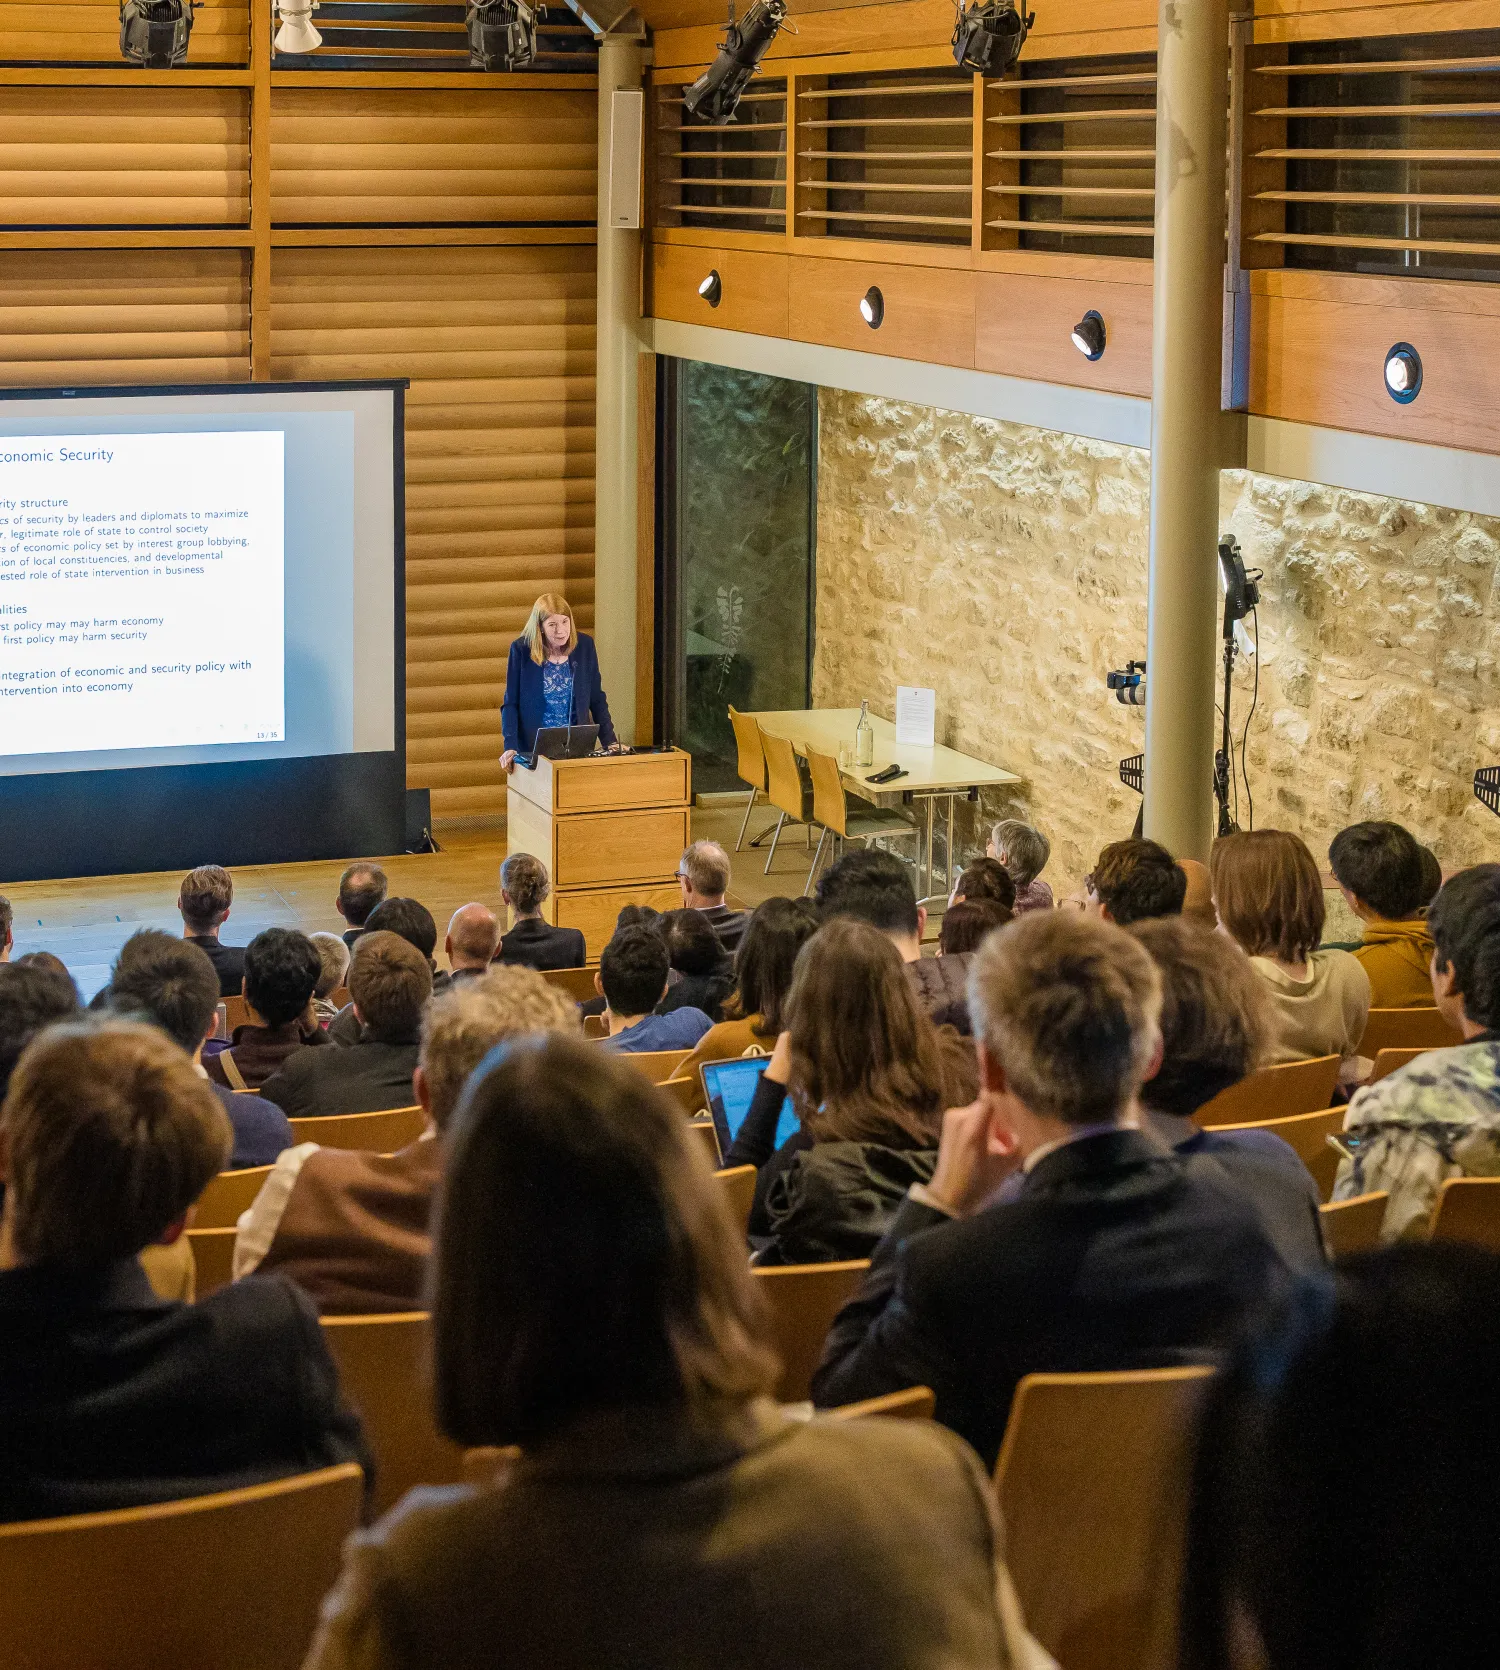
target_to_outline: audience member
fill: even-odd
[[[659,1015],[690,1006],[702,1010],[714,1024],[723,1019],[723,1003],[734,987],[733,965],[709,921],[696,909],[686,908],[664,914],[662,922],[669,958],[671,983],[656,1011]]]
[[[487,907],[479,903],[470,903],[456,911],[450,921],[445,939],[445,954],[449,961],[451,983],[478,978],[486,973],[499,947],[501,936],[499,921]]]
[[[1489,1252],[1461,1244],[1398,1247],[1341,1264],[1331,1304],[1321,1292],[1303,1296],[1289,1315],[1252,1337],[1211,1389],[1199,1443],[1190,1514],[1180,1660],[1183,1670],[1405,1670],[1482,1665],[1494,1654],[1493,1595],[1500,1576],[1500,1518],[1494,1510],[1500,1451],[1492,1404],[1500,1369],[1500,1262]],[[1348,1553],[1332,1583],[1327,1562],[1335,1549]]]
[[[258,1090],[294,1053],[309,1047],[328,1047],[328,1040],[311,1008],[322,969],[320,956],[308,937],[296,929],[272,928],[260,932],[245,949],[243,995],[253,1021],[234,1028],[230,1048],[205,1058],[203,1063],[210,1079],[235,1091]]]
[[[356,1419],[340,1400],[335,1370],[310,1303],[286,1281],[267,1277],[221,1290],[193,1306],[155,1298],[137,1258],[145,1247],[180,1237],[192,1204],[230,1155],[231,1131],[223,1108],[180,1050],[153,1028],[115,1021],[62,1023],[32,1043],[14,1073],[0,1119],[5,1189],[0,1248],[0,1520],[15,1521],[91,1512],[233,1489],[352,1460],[368,1466]]]
[[[953,890],[950,903],[972,902],[981,899],[993,901],[1006,909],[1006,921],[1013,915],[1016,895],[1015,883],[1006,869],[998,860],[985,856],[971,860],[962,872]]]
[[[579,929],[552,926],[544,921],[540,910],[550,890],[550,878],[542,861],[527,853],[515,853],[505,860],[500,871],[502,898],[514,913],[515,925],[502,937],[497,960],[502,963],[523,965],[542,970],[582,967],[587,961],[585,936]]]
[[[1177,865],[1184,875],[1186,883],[1181,915],[1187,920],[1210,931],[1216,930],[1218,920],[1213,901],[1211,877],[1208,866],[1194,859],[1177,859]]]
[[[434,953],[437,936],[436,923],[429,910],[416,899],[396,896],[384,899],[367,919],[363,932],[392,932],[416,949],[426,961],[435,993],[446,989],[451,976],[437,969]],[[327,1026],[328,1035],[336,1044],[347,1045],[356,1042],[360,1035],[360,1027],[351,1003]]]
[[[337,912],[350,925],[342,937],[351,949],[363,931],[370,915],[385,899],[388,889],[387,874],[379,864],[362,861],[349,865],[341,875],[336,903]]]
[[[1345,1143],[1354,1158],[1341,1162],[1333,1197],[1342,1200],[1375,1191],[1389,1192],[1382,1232],[1384,1240],[1426,1235],[1444,1181],[1453,1176],[1500,1176],[1500,863],[1463,870],[1446,883],[1427,913],[1434,946],[1430,987],[1439,1011],[1465,1039],[1460,1046],[1426,1052],[1353,1096],[1345,1122]]]
[[[938,1419],[961,1433],[993,1467],[1016,1384],[1027,1373],[1117,1370],[1205,1360],[1225,1344],[1249,1307],[1292,1280],[1247,1199],[1224,1177],[1190,1165],[1139,1130],[1139,1086],[1159,1062],[1161,981],[1144,947],[1113,925],[1072,912],[1029,914],[988,939],[970,976],[983,1094],[970,1105],[947,1111],[934,1179],[909,1195],[876,1252],[870,1278],[834,1323],[813,1388],[818,1404],[837,1404],[920,1384],[936,1390]],[[1018,1166],[1023,1175],[1015,1200],[987,1205],[996,1189]]]
[[[875,927],[891,939],[904,963],[915,964],[921,960],[921,944],[927,913],[917,902],[909,868],[891,853],[868,847],[846,854],[826,870],[819,880],[815,895],[821,918],[825,923],[837,917],[849,917]]]
[[[993,898],[975,897],[950,906],[943,919],[939,935],[937,959],[908,965],[907,971],[936,1025],[951,1025],[962,1037],[972,1036],[972,1024],[967,995],[968,977],[974,954],[988,934],[1013,919],[1013,913]]]
[[[1311,853],[1297,835],[1268,828],[1219,838],[1211,849],[1210,866],[1215,906],[1221,927],[1246,952],[1257,975],[1266,983],[1273,1001],[1272,1043],[1267,1065],[1337,1054],[1345,1060],[1341,1076],[1350,1081],[1360,1075],[1358,1051],[1370,1008],[1370,981],[1356,958],[1346,951],[1318,949],[1326,917],[1321,879]]]
[[[1185,1159],[1222,1168],[1256,1208],[1284,1263],[1294,1270],[1321,1269],[1324,1264],[1317,1185],[1296,1152],[1278,1136],[1264,1130],[1200,1129],[1191,1116],[1221,1091],[1242,1080],[1258,1067],[1270,1043],[1270,997],[1241,952],[1223,936],[1176,916],[1142,921],[1129,930],[1153,958],[1162,981],[1162,1063],[1140,1092],[1145,1128]]]
[[[648,905],[627,902],[617,913],[615,928],[617,932],[628,927],[649,927],[660,934],[664,934],[664,913]]]
[[[993,826],[987,848],[987,856],[1002,863],[1011,875],[1016,891],[1013,911],[1016,916],[1035,910],[1054,908],[1054,899],[1050,885],[1037,879],[1050,858],[1050,843],[1041,832],[1019,820],[1006,818]]]
[[[684,908],[697,910],[708,920],[725,951],[731,954],[736,951],[746,929],[749,913],[729,907],[724,901],[731,879],[731,864],[725,849],[715,841],[701,840],[691,844],[683,854],[678,867],[678,875]]]
[[[327,1602],[306,1670],[491,1664],[499,1642],[512,1670],[631,1664],[678,1670],[712,1663],[716,1670],[842,1670],[855,1662],[888,1670],[1005,1670],[1046,1660],[1021,1629],[986,1482],[969,1453],[928,1422],[797,1422],[769,1401],[777,1372],[738,1236],[676,1109],[636,1073],[588,1046],[557,1040],[508,1044],[480,1069],[457,1113],[435,1234],[434,1376],[439,1427],[457,1445],[521,1446],[523,1455],[490,1489],[422,1494],[348,1545],[344,1577]]]
[[[41,1030],[54,1022],[75,1016],[79,1009],[79,995],[72,980],[51,970],[18,962],[13,964],[0,964],[0,1103],[4,1098],[10,1077],[24,1049]]]
[[[1085,879],[1086,909],[1121,927],[1140,920],[1180,914],[1186,894],[1187,876],[1164,847],[1152,840],[1128,839],[1105,845],[1092,872]]]
[[[0,965],[10,961],[14,943],[13,932],[13,909],[9,900],[0,894]]]
[[[664,937],[652,927],[619,928],[602,953],[595,984],[604,1001],[610,1036],[601,1045],[604,1050],[637,1053],[693,1049],[712,1024],[707,1014],[694,1007],[677,1008],[663,1015],[653,1012],[668,992],[669,956]]]
[[[294,1139],[283,1110],[258,1095],[235,1094],[223,1080],[213,1081],[202,1059],[203,1045],[217,1027],[218,977],[200,948],[152,929],[137,930],[124,944],[114,964],[109,988],[111,1009],[122,1017],[144,1021],[160,1029],[188,1055],[225,1110],[232,1128],[232,1147],[228,1165],[235,1170],[271,1164]]]
[[[949,907],[939,928],[938,953],[939,958],[962,958],[977,950],[989,933],[1012,920],[1012,912],[997,900],[981,896],[964,900]]]
[[[923,1011],[887,936],[857,920],[836,918],[820,930],[799,953],[789,1000],[790,1029],[780,1037],[724,1165],[754,1164],[760,1172],[749,1228],[762,1262],[799,1264],[867,1257],[879,1241],[910,1185],[931,1178],[944,1107],[972,1099],[977,1087],[972,1050],[951,1033],[940,1034]],[[800,1129],[773,1153],[778,1120],[787,1093],[798,1112]]]
[[[76,983],[72,983],[72,977],[65,963],[56,955],[46,951],[35,951],[22,955],[14,960],[14,967],[37,967],[66,978],[73,984],[76,993]]]
[[[233,898],[233,883],[228,871],[217,865],[202,865],[190,871],[181,884],[178,906],[184,925],[184,938],[201,949],[209,958],[219,977],[221,997],[240,996],[243,982],[244,949],[222,945],[219,936],[220,929],[229,916]]]
[[[320,973],[314,996],[313,1011],[321,1025],[331,1021],[338,1012],[338,1006],[332,1002],[332,995],[344,986],[351,955],[350,949],[341,936],[326,932],[316,932],[308,936],[320,958]]]
[[[1331,871],[1348,905],[1364,926],[1360,943],[1353,953],[1369,978],[1372,1008],[1432,1006],[1430,971],[1433,946],[1424,918],[1424,868],[1419,844],[1402,826],[1389,822],[1362,822],[1345,829],[1335,836],[1328,852]]]
[[[816,908],[810,900],[775,897],[764,901],[752,913],[734,960],[735,988],[723,1005],[724,1019],[708,1031],[673,1077],[694,1077],[701,1063],[719,1061],[750,1053],[768,1053],[787,1024],[785,1005],[799,948],[817,931],[819,920]]]
[[[1443,873],[1441,865],[1435,854],[1424,845],[1419,848],[1422,867],[1422,879],[1421,904],[1424,909],[1429,906],[1436,897],[1443,884]]]
[[[276,1270],[292,1278],[324,1314],[411,1311],[425,1306],[431,1208],[442,1167],[442,1138],[469,1074],[496,1044],[510,1036],[547,1033],[580,1034],[576,1004],[530,969],[497,967],[478,979],[458,982],[429,1005],[424,1016],[413,1094],[431,1121],[427,1133],[398,1152],[381,1155],[304,1143],[282,1154],[251,1208],[241,1217],[235,1245],[234,1272],[236,1280],[255,1270]]]
[[[358,1039],[346,1047],[297,1050],[263,1086],[263,1094],[293,1118],[374,1111],[411,1105],[412,1077],[418,1062],[419,1031],[424,1008],[433,993],[429,959],[397,933],[367,928],[356,942],[348,978]]]

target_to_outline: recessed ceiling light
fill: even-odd
[[[1410,344],[1402,342],[1394,345],[1387,353],[1384,363],[1384,378],[1388,393],[1398,403],[1411,403],[1420,391],[1423,375],[1422,361],[1416,349]]]
[[[1102,357],[1106,346],[1106,328],[1099,311],[1089,310],[1072,330],[1071,339],[1074,346],[1090,361],[1096,361]]]
[[[717,269],[712,269],[698,285],[698,295],[707,302],[710,307],[717,308],[722,298],[722,284],[721,277]]]
[[[884,315],[884,304],[882,292],[878,287],[872,285],[858,303],[859,311],[865,323],[872,329],[880,328]]]

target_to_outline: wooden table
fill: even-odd
[[[840,770],[845,789],[875,804],[925,802],[922,904],[947,897],[955,880],[953,844],[954,803],[960,795],[975,801],[981,787],[1020,783],[1019,775],[942,745],[926,748],[896,743],[894,724],[871,713],[869,717],[874,733],[874,758],[871,766]],[[767,733],[787,738],[800,755],[809,747],[837,758],[842,747],[852,749],[859,708],[760,711],[750,714]],[[937,802],[945,802],[945,840],[948,888],[941,895],[934,892],[934,850]],[[900,764],[909,774],[888,785],[872,785],[865,779],[892,764]]]

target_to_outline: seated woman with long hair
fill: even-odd
[[[435,1235],[433,1343],[437,1424],[458,1445],[520,1446],[521,1455],[487,1487],[414,1492],[378,1526],[351,1539],[341,1580],[325,1606],[307,1670],[471,1670],[503,1662],[511,1670],[766,1670],[845,1670],[864,1664],[886,1670],[1001,1670],[1048,1661],[1022,1629],[999,1549],[987,1483],[965,1445],[931,1422],[793,1419],[770,1400],[777,1373],[744,1253],[724,1200],[679,1111],[633,1068],[587,1045],[556,1038],[504,1044],[479,1067],[454,1117]]]
[[[944,1110],[971,1102],[977,1093],[977,1064],[971,1044],[932,1022],[922,1007],[889,937],[862,922],[840,917],[824,925],[799,953],[788,1003],[789,1027],[781,1036],[725,1165],[755,1164],[762,1170],[749,1229],[761,1263],[809,1263],[869,1257],[911,1184],[929,1181],[936,1161]],[[789,1092],[801,1127],[776,1153],[771,1150],[783,1098]]]

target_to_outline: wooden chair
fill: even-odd
[[[1160,1670],[1175,1663],[1176,1623],[1196,1418],[1212,1372],[1205,1368],[1172,1368],[1129,1372],[1027,1376],[1017,1389],[996,1469],[996,1486],[1006,1530],[1006,1556],[1028,1629],[1067,1670]]]
[[[716,1173],[721,1167],[721,1159],[717,1131],[711,1119],[693,1119],[689,1125],[689,1130],[703,1143],[706,1156]]]
[[[327,1001],[339,1009],[346,1007],[352,1000],[348,987],[344,985],[337,988],[328,995]]]
[[[755,719],[739,712],[732,704],[728,706],[728,714],[735,738],[737,753],[737,776],[750,787],[745,814],[735,847],[736,852],[741,850],[758,795],[765,791],[767,770],[759,725]]]
[[[692,1119],[705,1109],[705,1100],[697,1074],[691,1077],[674,1077],[661,1082],[659,1087],[677,1103],[683,1113]]]
[[[1451,1027],[1436,1006],[1371,1009],[1359,1048],[1359,1055],[1373,1058],[1386,1049],[1439,1048],[1462,1044],[1462,1034]]]
[[[342,1543],[359,1523],[363,1484],[359,1466],[347,1464],[247,1488],[129,1509],[0,1525],[0,1662],[16,1670],[299,1670],[310,1645],[321,1601],[339,1573]]]
[[[236,1027],[252,1023],[252,1017],[247,1003],[243,996],[227,996],[220,999],[226,1010],[226,1023],[227,1035],[231,1037]]]
[[[1326,1201],[1331,1194],[1342,1155],[1328,1141],[1342,1131],[1347,1108],[1341,1106],[1285,1118],[1256,1121],[1230,1126],[1215,1126],[1216,1130],[1227,1132],[1253,1130],[1269,1132],[1289,1143],[1315,1180],[1322,1200]]]
[[[479,1489],[487,1488],[495,1482],[495,1476],[500,1469],[520,1459],[522,1452],[519,1446],[478,1446],[465,1451],[463,1457],[463,1482]]]
[[[455,1484],[463,1479],[463,1450],[440,1435],[434,1423],[429,1375],[430,1319],[426,1311],[355,1316],[327,1316],[322,1319],[324,1335],[337,1365],[342,1389],[360,1416],[375,1462],[374,1507],[383,1513],[416,1484]]]
[[[823,1264],[756,1268],[751,1273],[767,1306],[771,1336],[783,1366],[775,1395],[784,1403],[807,1400],[828,1331],[840,1309],[853,1294],[870,1267],[867,1259]]]
[[[913,863],[920,845],[920,832],[914,823],[895,810],[865,805],[852,809],[847,801],[837,758],[808,748],[805,755],[812,784],[812,821],[821,826],[820,837],[804,889],[804,896],[810,892],[830,832],[836,842],[857,841],[866,845],[878,838],[911,839],[914,846]]]
[[[587,1039],[593,1041],[601,1041],[609,1036],[609,1028],[608,1017],[603,1014],[591,1014],[583,1016],[583,1036]]]
[[[1409,1047],[1405,1048],[1381,1048],[1374,1057],[1374,1068],[1367,1083],[1375,1083],[1407,1064],[1421,1055],[1430,1052],[1426,1047]]]
[[[235,1226],[191,1228],[186,1232],[192,1251],[195,1269],[195,1295],[199,1301],[231,1283],[232,1265],[236,1233]]]
[[[577,1002],[585,1002],[597,996],[595,984],[597,965],[580,968],[541,971],[543,980],[564,991]]]
[[[757,726],[767,765],[767,797],[780,813],[771,844],[764,873],[769,874],[782,830],[788,818],[805,825],[810,839],[811,815],[810,795],[803,783],[791,740],[764,731]]]
[[[1340,1058],[1335,1055],[1260,1069],[1217,1095],[1194,1113],[1194,1119],[1202,1128],[1259,1122],[1328,1108],[1337,1082]]]
[[[1380,1191],[1366,1194],[1343,1201],[1324,1204],[1319,1209],[1324,1244],[1331,1260],[1378,1246],[1388,1198],[1388,1192]]]
[[[932,1418],[935,1407],[935,1393],[927,1387],[918,1386],[826,1410],[825,1417],[836,1420],[848,1420],[874,1416],[903,1419],[926,1420]]]
[[[1456,1177],[1443,1182],[1433,1219],[1431,1234],[1434,1239],[1461,1241],[1500,1252],[1500,1178],[1468,1178]]]
[[[194,1229],[232,1228],[237,1224],[240,1214],[249,1208],[272,1169],[270,1165],[222,1172],[212,1179],[200,1197],[194,1210],[193,1225]]]
[[[377,1153],[396,1152],[421,1136],[427,1125],[427,1118],[420,1106],[412,1106],[366,1113],[293,1118],[289,1121],[296,1143],[315,1142],[323,1146]]]
[[[722,1186],[735,1221],[742,1233],[747,1229],[754,1198],[758,1174],[756,1166],[746,1165],[717,1171],[715,1175]]]
[[[692,1052],[688,1050],[679,1051],[619,1052],[616,1058],[628,1063],[646,1075],[652,1084],[663,1085]]]

